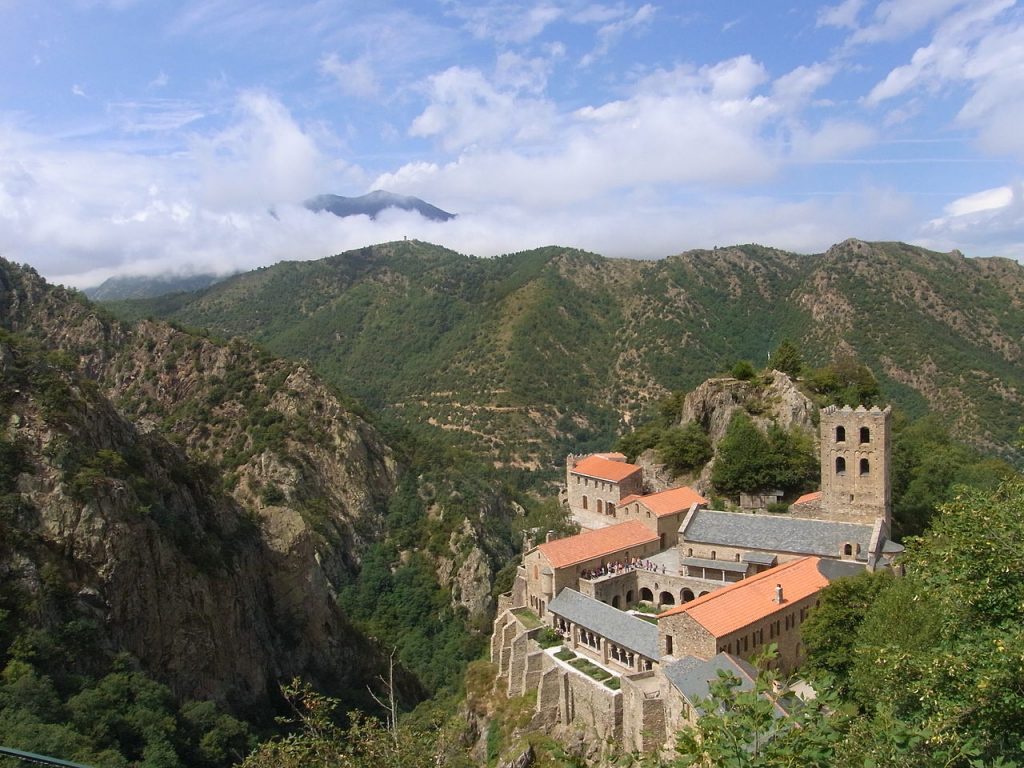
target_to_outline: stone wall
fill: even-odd
[[[651,671],[621,677],[621,688],[623,700],[623,748],[628,751],[652,753],[662,748],[667,738],[665,701],[660,684],[665,678],[658,673]]]
[[[683,612],[659,619],[659,650],[662,656],[671,655],[677,659],[688,654],[703,659],[709,659],[717,653],[716,638],[698,622],[686,613]],[[672,637],[670,650],[668,637]]]

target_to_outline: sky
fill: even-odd
[[[848,238],[906,241],[943,251],[1024,259],[1024,10],[1013,0],[842,0],[837,3],[752,1],[393,0],[206,0],[0,0],[0,255],[64,284],[87,287],[114,275],[239,271],[286,260],[314,259],[379,242],[413,237],[483,257],[554,244],[581,248],[612,257],[658,258],[690,249],[754,242],[812,254]],[[320,193],[356,196],[377,189],[419,197],[459,216],[445,224],[395,210],[370,219],[309,212],[301,202]]]

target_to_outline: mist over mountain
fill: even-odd
[[[97,286],[84,289],[83,293],[92,300],[105,301],[123,299],[137,299],[152,298],[171,293],[197,291],[224,279],[224,275],[200,274],[184,276],[167,274],[148,276],[120,276],[109,278]]]
[[[445,211],[416,197],[400,195],[380,190],[376,190],[358,197],[347,197],[330,194],[321,194],[304,202],[304,206],[313,212],[327,211],[341,217],[365,215],[374,220],[382,211],[391,208],[416,212],[429,220],[442,222],[454,219],[457,215]]]

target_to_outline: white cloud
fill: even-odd
[[[337,54],[331,53],[321,58],[319,64],[320,73],[330,76],[335,80],[343,93],[363,98],[370,98],[379,94],[380,86],[372,64],[365,55],[349,62],[343,62]]]
[[[865,43],[898,40],[925,28],[932,23],[944,17],[951,11],[965,4],[966,0],[884,0],[876,6],[872,22],[856,30],[852,37],[852,43]]]
[[[762,65],[749,55],[742,55],[701,69],[701,73],[710,84],[714,98],[726,100],[746,98],[756,88],[768,79],[767,73]]]
[[[857,28],[857,22],[864,0],[844,0],[836,6],[827,6],[819,10],[817,21],[818,26],[836,27],[853,29]]]
[[[608,53],[612,46],[628,31],[648,25],[654,18],[656,11],[656,7],[649,3],[643,5],[630,15],[608,23],[599,28],[597,32],[598,44],[592,51],[582,57],[580,64],[583,68],[590,66],[596,61]]]
[[[548,26],[564,16],[564,12],[556,3],[538,2],[512,2],[508,0],[492,0],[488,2],[463,2],[459,0],[444,0],[448,13],[464,22],[471,34],[480,39],[493,39],[501,43],[527,43],[543,33]]]
[[[919,243],[940,250],[960,249],[975,255],[999,255],[1024,260],[1024,185],[1019,181],[1005,186],[983,190],[957,199],[945,206],[944,215],[928,221],[920,230]]]
[[[490,146],[512,140],[518,142],[532,140],[553,127],[554,117],[553,107],[544,100],[519,97],[516,88],[498,89],[478,70],[455,66],[429,78],[428,91],[431,103],[413,120],[409,133],[414,136],[435,137],[447,151],[456,151],[470,147]]]
[[[239,96],[236,122],[226,129],[210,137],[197,137],[193,140],[192,153],[198,162],[202,205],[218,209],[255,205],[270,205],[276,202],[301,200],[323,189],[330,164],[320,152],[314,139],[297,124],[288,111],[280,102],[265,93],[248,91]]]
[[[981,145],[989,151],[1024,157],[1024,133],[1018,129],[1024,119],[1024,93],[1019,86],[1024,80],[1024,27],[1018,17],[1007,23],[1004,13],[1014,5],[1013,0],[983,0],[958,10],[941,21],[928,45],[918,48],[907,63],[893,69],[872,89],[864,101],[870,106],[913,95],[921,91],[931,94],[950,88],[967,87],[969,94],[956,117],[957,124],[976,130]],[[898,116],[904,107],[900,105],[893,110]]]
[[[804,102],[833,79],[837,71],[837,65],[829,63],[816,63],[811,65],[801,65],[775,80],[772,89],[773,98],[785,103],[796,105]]]

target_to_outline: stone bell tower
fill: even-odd
[[[876,406],[871,409],[829,406],[820,411],[822,504],[824,517],[832,520],[872,524],[879,518],[883,518],[887,531],[891,520],[891,437],[890,432],[891,408],[880,409]]]

